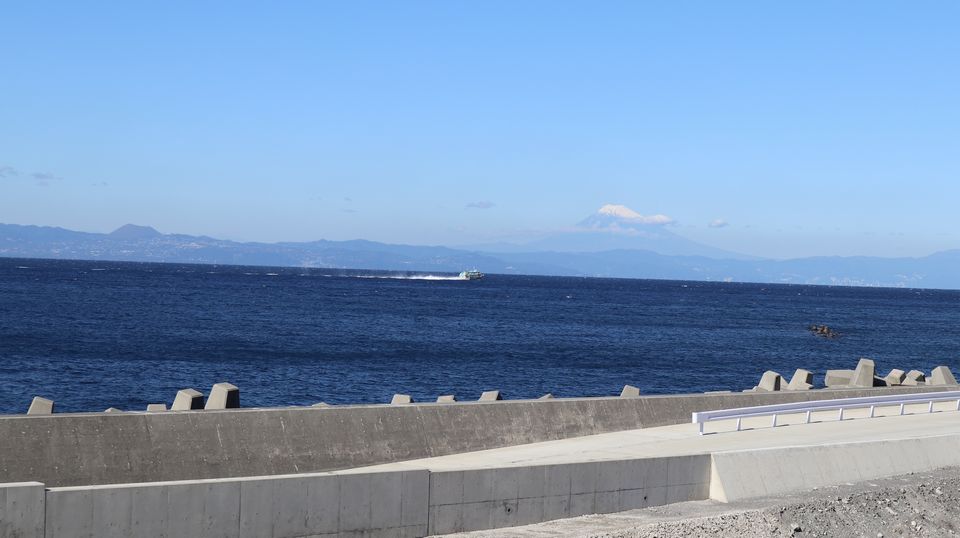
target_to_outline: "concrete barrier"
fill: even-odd
[[[0,537],[6,538],[20,537],[25,538],[40,537],[44,536],[45,489],[44,484],[36,482],[27,482],[23,483],[14,483],[0,484]]]
[[[45,538],[160,536],[176,537],[209,536],[252,538],[330,537],[351,535],[412,537],[426,535],[429,489],[428,472],[424,470],[375,473],[322,473],[286,476],[54,488],[46,493]],[[23,536],[45,536],[42,532]]]
[[[44,494],[43,484],[32,484],[31,523],[43,526],[23,536],[54,538],[154,536],[208,536],[264,538],[359,536],[417,537],[432,534],[501,528],[583,515],[614,512],[708,498],[711,474],[710,455],[599,461],[453,471],[417,469],[373,472],[353,471],[276,476],[52,488]],[[11,485],[0,485],[0,491],[16,488]]]
[[[590,514],[607,513],[708,498],[728,502],[960,465],[960,434],[927,437],[719,452],[688,455],[509,466],[454,470],[414,468],[414,464],[399,464],[388,470],[363,470],[274,476],[50,488],[44,493],[44,484],[0,484],[0,537],[21,536],[56,538],[149,536],[208,536],[273,538],[355,536],[412,536],[500,528]]]
[[[11,415],[0,417],[0,482],[40,481],[50,486],[66,486],[248,476],[262,476],[343,469],[588,435],[689,422],[692,412],[800,401],[916,392],[937,391],[938,387],[889,388],[655,396],[479,402],[431,403],[404,405],[338,406],[327,408],[299,407],[165,413],[117,413],[57,414],[42,416]]]
[[[507,527],[591,514],[608,513],[691,500],[708,499],[710,474],[710,456],[702,455],[547,465],[542,465],[458,471],[434,471],[430,473],[429,534],[440,534]]]
[[[713,453],[712,460],[710,498],[722,502],[731,502],[746,499],[808,490],[847,482],[851,483],[909,473],[929,471],[944,467],[960,465],[960,435],[948,435],[934,437],[851,443],[832,443],[821,445]]]

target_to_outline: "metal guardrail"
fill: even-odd
[[[811,423],[811,416],[814,411],[838,411],[838,420],[843,421],[844,410],[870,408],[869,418],[873,418],[877,407],[889,407],[899,405],[899,414],[903,415],[907,404],[928,403],[927,412],[933,413],[934,402],[957,401],[956,411],[960,411],[960,389],[949,391],[879,396],[810,401],[699,412],[692,413],[692,423],[698,424],[699,435],[704,435],[704,427],[707,422],[730,419],[736,419],[736,431],[741,431],[741,422],[743,418],[762,416],[772,416],[771,427],[776,427],[778,415],[805,413],[805,423]]]

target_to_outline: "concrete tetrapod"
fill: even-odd
[[[782,377],[779,373],[769,370],[764,372],[759,383],[756,388],[760,391],[767,391],[769,392],[781,390]]]
[[[411,396],[406,394],[394,394],[390,402],[392,406],[393,405],[410,404],[414,402]]]
[[[866,358],[861,358],[858,362],[857,366],[850,381],[850,385],[855,387],[868,388],[874,386],[875,368],[875,364],[873,360]]]
[[[176,395],[173,403],[170,409],[174,411],[193,410],[203,409],[204,405],[204,398],[202,393],[192,388],[179,390]]]
[[[917,370],[911,370],[906,374],[905,378],[902,383],[904,385],[911,386],[924,385],[926,381],[925,373]]]
[[[452,403],[456,402],[456,400],[455,395],[442,395],[437,398],[436,402],[439,403]]]
[[[167,411],[167,406],[163,403],[155,403],[151,404],[148,404],[146,410],[148,412],[163,412]]]
[[[52,414],[55,406],[54,401],[38,396],[33,398],[27,412],[28,415],[39,415]]]
[[[210,410],[240,408],[240,395],[238,387],[228,383],[224,382],[213,385],[205,405],[204,409]]]
[[[950,369],[946,366],[939,366],[934,368],[931,374],[929,381],[929,385],[956,385],[958,384]]]
[[[499,390],[493,390],[489,391],[483,391],[480,397],[478,401],[495,401],[502,400],[501,394]]]
[[[827,370],[825,377],[825,384],[828,388],[845,386],[849,385],[853,377],[854,371],[852,370]]]
[[[814,387],[813,373],[805,369],[797,369],[786,388],[789,390],[809,390]]]
[[[906,374],[903,370],[897,369],[892,369],[884,378],[884,379],[888,386],[892,386],[899,385],[903,384]]]
[[[630,385],[625,385],[621,392],[620,397],[640,397],[640,388]]]

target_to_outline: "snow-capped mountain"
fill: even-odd
[[[750,257],[701,244],[678,235],[669,229],[674,220],[664,214],[644,215],[624,205],[607,204],[568,230],[552,234],[524,246],[526,250],[541,251],[572,252],[597,252],[613,250],[643,250],[665,255],[702,256],[718,259],[751,259]]]
[[[660,226],[674,223],[673,219],[663,214],[658,214],[650,216],[645,216],[623,205],[608,204],[603,206],[595,213],[577,224],[578,227],[590,229],[611,231],[642,230],[651,226]]]

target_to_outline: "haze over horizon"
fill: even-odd
[[[0,60],[5,74],[0,111],[0,222],[108,233],[126,222],[152,226],[163,232],[262,242],[362,239],[416,245],[524,244],[573,227],[605,205],[622,206],[652,230],[661,229],[710,247],[766,258],[796,258],[818,255],[907,257],[960,248],[959,115],[960,72],[953,68],[960,49],[953,32],[960,6],[943,1],[908,10],[895,3],[771,5],[765,3],[661,5],[528,2],[466,5],[422,4],[249,6],[224,3],[90,6],[40,3],[6,6]]]

